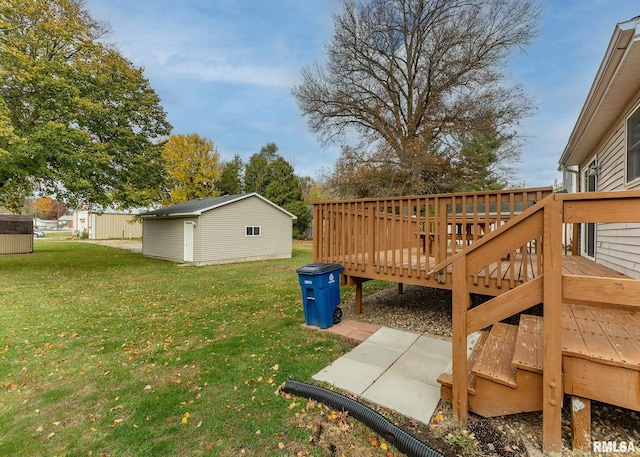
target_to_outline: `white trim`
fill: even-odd
[[[203,213],[226,205],[240,201],[247,198],[255,196],[286,214],[296,221],[298,217],[289,212],[257,193],[252,193],[240,195],[236,198],[232,199],[207,207],[188,213],[175,213],[163,215],[141,215],[141,218],[157,218],[180,217],[188,217],[199,216]]]
[[[245,226],[245,237],[257,237],[262,236],[262,231],[261,226],[255,225],[249,225]],[[251,228],[252,234],[248,234],[248,229]],[[258,230],[258,234],[255,234],[255,229],[257,228]]]
[[[629,134],[628,127],[629,119],[634,115],[640,112],[640,103],[637,103],[629,112],[628,116],[625,116],[624,123],[624,165],[623,176],[624,188],[636,188],[640,180],[640,175],[630,181],[627,180],[628,174],[628,159],[629,155],[628,134]]]
[[[234,199],[219,203],[210,207],[202,209],[195,213],[199,215],[204,212],[236,202],[248,198],[255,196],[274,207],[285,213],[294,219],[298,217],[290,213],[274,203],[254,191],[253,193],[241,195]]]
[[[593,256],[589,255],[587,249],[587,232],[589,223],[581,223],[580,252],[582,256],[595,262],[597,251],[597,225],[593,222],[593,246],[594,244],[593,252]],[[589,169],[592,164],[598,164],[597,155],[594,155],[590,160],[586,162],[586,165],[582,168],[580,176],[581,180],[581,186],[580,190],[583,192],[593,192],[597,191],[598,183],[598,178],[595,174],[595,189],[587,189],[585,185],[586,182],[589,178]]]
[[[185,221],[183,225],[183,262],[188,263],[194,263],[194,249],[195,231],[196,223],[192,221]]]

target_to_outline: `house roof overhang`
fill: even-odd
[[[605,54],[583,107],[559,161],[559,169],[563,169],[568,166],[581,164],[593,156],[604,136],[621,114],[621,109],[626,106],[640,87],[640,16],[627,21],[617,24]]]

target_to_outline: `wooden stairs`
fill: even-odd
[[[493,417],[542,410],[542,365],[543,319],[537,316],[521,315],[519,326],[502,323],[495,323],[489,332],[483,331],[470,335],[468,348],[470,352],[468,365],[469,369],[468,378],[469,410],[483,417]],[[439,376],[438,381],[441,385],[441,399],[452,402],[452,372],[448,369]]]

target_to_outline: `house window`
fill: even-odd
[[[246,236],[260,236],[260,231],[261,227],[259,226],[247,226],[246,229]]]
[[[640,177],[640,108],[627,120],[627,182],[630,182]]]

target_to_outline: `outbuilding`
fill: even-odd
[[[73,217],[73,229],[76,234],[86,233],[89,239],[122,239],[141,238],[142,234],[142,224],[136,217],[136,213],[132,212],[124,212],[108,208],[100,212],[85,210],[75,210]]]
[[[193,200],[141,214],[143,222],[143,255],[156,258],[196,265],[215,264],[282,258],[290,258],[292,254],[292,221],[297,217],[257,193],[249,193]]]
[[[0,214],[0,254],[11,254],[32,253],[34,244],[33,237],[33,216]]]

